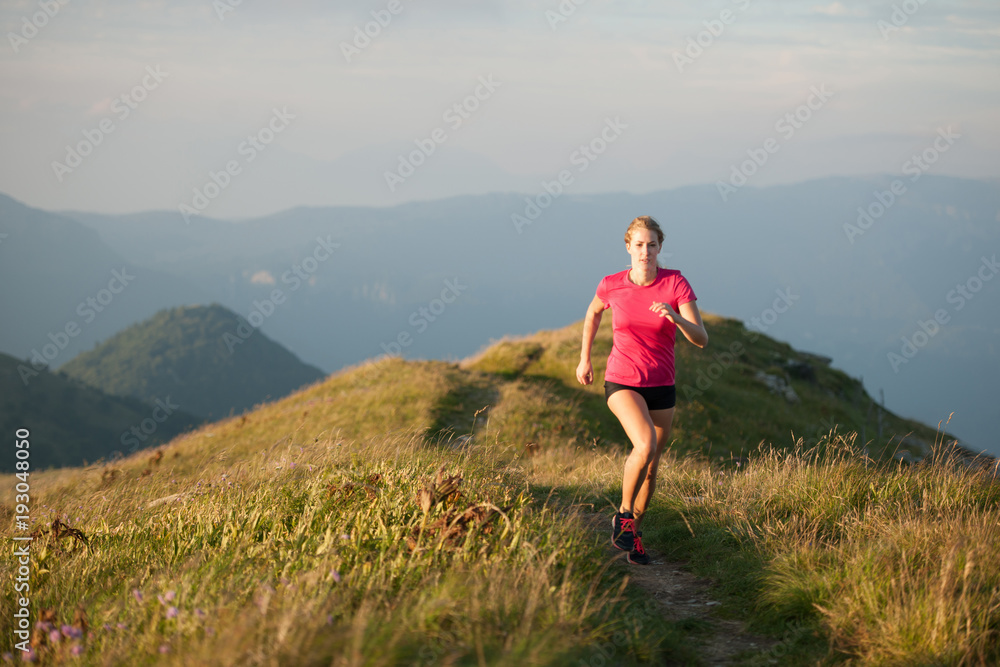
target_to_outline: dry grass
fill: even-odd
[[[99,466],[32,473],[32,615],[54,626],[36,634],[36,653],[46,665],[70,660],[100,665],[471,664],[479,665],[697,663],[682,628],[670,627],[625,584],[622,566],[606,562],[599,541],[573,508],[601,509],[617,502],[626,446],[596,387],[574,387],[576,330],[505,342],[464,365],[384,359],[356,367],[249,414],[205,426],[154,451]],[[751,618],[766,633],[794,621],[807,627],[786,660],[888,664],[996,664],[1000,619],[1000,486],[987,470],[970,470],[945,457],[917,466],[871,461],[852,438],[830,433],[812,447],[760,450],[737,468],[707,457],[689,434],[696,429],[730,437],[709,422],[722,399],[737,413],[755,394],[747,373],[732,369],[732,390],[721,382],[698,403],[682,406],[677,447],[665,458],[644,539],[654,550],[689,559],[693,567],[715,579],[727,613]],[[821,387],[800,386],[804,405],[767,408],[805,423],[811,405],[843,379],[831,372]],[[0,617],[13,618],[16,559],[0,561]],[[13,498],[13,476],[0,481],[2,499]],[[2,633],[0,651],[12,650],[12,633]],[[13,517],[4,500],[0,516]]]
[[[165,446],[152,465],[148,451],[103,467],[32,474],[32,513],[40,526],[57,521],[32,544],[31,608],[36,622],[44,611],[51,618],[34,647],[42,662],[55,665],[79,651],[82,664],[341,664],[556,664],[593,653],[593,645],[620,636],[620,659],[627,665],[662,656],[663,649],[639,636],[644,619],[631,616],[621,577],[609,574],[596,539],[573,515],[535,498],[521,460],[523,450],[501,438],[492,424],[493,442],[477,435],[475,443],[456,450],[454,438],[428,437],[439,402],[462,386],[452,365],[388,360],[349,380],[341,375],[242,417],[206,426]],[[14,602],[9,585],[0,599],[0,615],[12,619]],[[4,580],[12,581],[16,560],[0,562]],[[65,625],[72,636],[48,640],[48,630]],[[77,530],[88,542],[59,537]],[[371,424],[381,413],[381,431]],[[10,632],[1,640],[11,649]]]
[[[883,665],[943,664],[988,665],[1000,662],[1000,533],[1000,490],[995,471],[967,468],[955,457],[915,466],[898,463],[877,464],[861,456],[853,438],[832,434],[820,448],[763,452],[742,469],[718,470],[690,461],[680,462],[665,477],[665,493],[659,497],[654,514],[676,524],[675,533],[688,532],[693,552],[723,552],[732,571],[729,582],[761,620],[775,625],[804,622],[817,629],[829,644],[828,660]]]

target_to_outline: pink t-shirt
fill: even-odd
[[[605,375],[606,381],[637,387],[674,385],[674,350],[676,327],[674,323],[649,309],[653,302],[667,302],[677,312],[681,304],[697,299],[688,281],[678,271],[659,268],[655,281],[647,286],[638,286],[629,279],[627,270],[603,278],[595,292],[607,309],[612,307],[613,325],[613,347],[608,359]]]

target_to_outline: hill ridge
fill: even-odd
[[[110,393],[147,399],[172,394],[187,410],[206,417],[220,418],[234,411],[239,413],[269,398],[276,398],[325,377],[325,373],[300,361],[297,357],[239,316],[218,304],[177,307],[161,310],[149,319],[132,325],[71,360],[60,369],[66,373]]]
[[[767,430],[810,422],[806,412],[824,407],[832,418],[864,415],[851,379],[817,361],[814,380],[788,375],[798,403],[755,378],[759,369],[782,373],[791,348],[762,336],[678,411],[678,433],[663,463],[643,539],[654,558],[649,575],[671,576],[681,568],[707,580],[690,584],[691,598],[672,602],[713,604],[711,611],[676,618],[629,581],[627,562],[608,558],[607,533],[595,534],[590,521],[610,516],[628,446],[598,387],[574,385],[580,322],[524,340],[500,342],[463,363],[378,357],[242,414],[204,425],[148,452],[86,468],[48,471],[31,476],[33,534],[32,619],[42,611],[69,629],[58,643],[43,631],[36,649],[48,663],[82,653],[84,664],[230,664],[247,659],[278,664],[619,664],[696,663],[707,656],[727,655],[765,661],[791,653],[810,664],[832,653],[867,660],[900,649],[899,638],[919,636],[923,643],[902,658],[995,656],[997,572],[984,566],[1000,550],[995,512],[1000,487],[980,472],[937,460],[918,467],[892,460],[886,445],[918,427],[887,414],[883,418],[888,443],[870,442],[870,458],[848,433],[761,450],[754,447]],[[712,341],[723,350],[746,338],[741,323],[706,315]],[[733,630],[716,615],[745,619],[747,635],[721,653],[705,643]],[[686,346],[678,348],[679,378],[691,378],[713,358]],[[611,335],[607,326],[594,345],[598,378]],[[946,614],[939,634],[913,633],[936,614]],[[0,596],[0,614],[13,618],[14,602]],[[13,575],[12,558],[0,563],[0,576]],[[12,519],[15,509],[0,502],[0,516]]]

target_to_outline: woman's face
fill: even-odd
[[[660,250],[660,246],[655,232],[647,229],[635,229],[631,235],[630,242],[626,244],[627,249],[632,259],[632,264],[634,268],[638,268],[645,269],[656,266],[657,256]]]

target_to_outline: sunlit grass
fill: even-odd
[[[806,624],[829,642],[830,659],[855,659],[864,664],[995,664],[1000,658],[1000,524],[1000,488],[994,468],[971,469],[944,454],[936,461],[913,466],[895,462],[878,464],[863,457],[851,437],[832,434],[819,447],[789,451],[765,450],[741,468],[715,469],[690,461],[682,462],[665,476],[664,493],[659,496],[650,515],[665,526],[659,535],[686,538],[678,551],[692,559],[711,552],[722,556],[701,563],[701,570],[718,578],[728,590],[735,606],[745,605],[761,628]]]
[[[40,531],[32,545],[31,618],[51,609],[51,626],[35,640],[38,657],[49,664],[274,664],[697,664],[696,647],[708,632],[703,623],[668,624],[656,604],[626,582],[626,565],[608,560],[606,533],[593,533],[619,499],[626,439],[604,406],[599,388],[574,385],[573,329],[508,342],[463,365],[384,359],[352,368],[278,402],[181,436],[160,450],[92,467],[31,474],[31,512]],[[748,619],[756,631],[780,636],[790,623],[803,630],[788,641],[783,661],[873,664],[988,664],[996,660],[1000,619],[1000,488],[990,471],[969,469],[944,455],[917,466],[867,458],[855,437],[832,434],[788,449],[763,447],[744,459],[717,461],[685,434],[716,408],[700,403],[681,405],[681,432],[660,467],[659,489],[646,522],[646,546],[714,579],[724,614]],[[16,560],[0,561],[2,619],[13,617]],[[44,531],[56,518],[87,536],[88,543]],[[9,520],[14,477],[2,479],[3,517]],[[746,664],[768,664],[768,654],[744,656]],[[12,650],[13,636],[0,635],[0,651]]]

